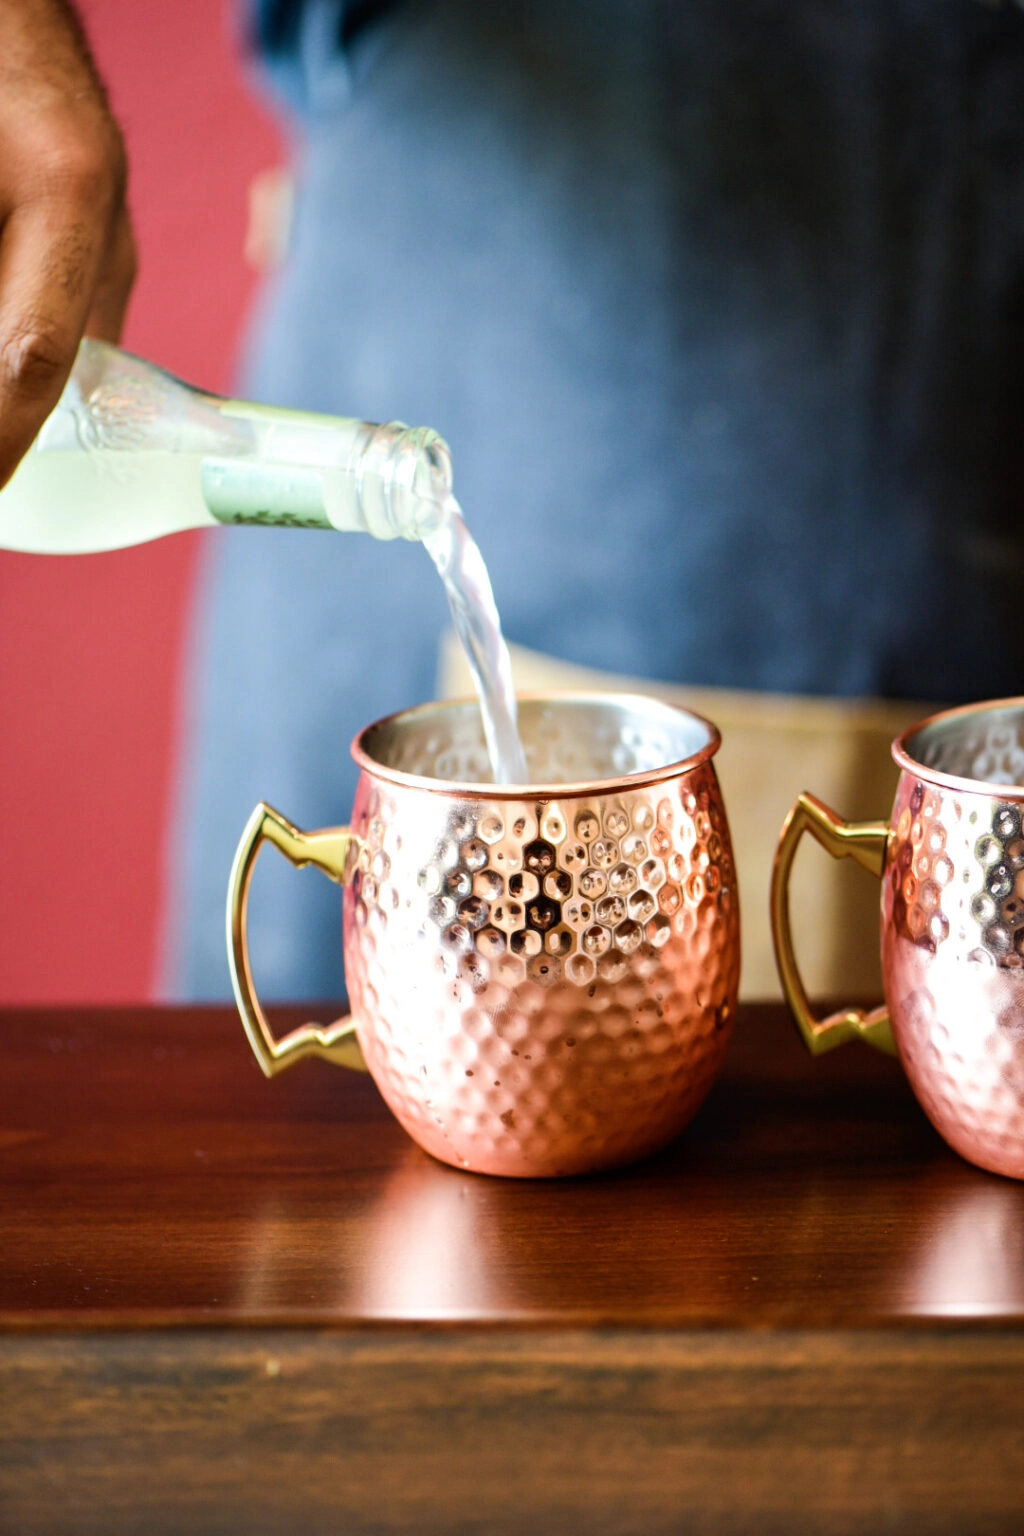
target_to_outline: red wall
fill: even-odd
[[[0,858],[0,1001],[130,1001],[152,995],[157,970],[169,806],[177,759],[179,672],[201,535],[185,535],[121,553],[64,559],[0,553],[0,813],[4,822]],[[139,276],[123,344],[209,390],[229,389],[236,344],[255,282],[242,257],[249,180],[255,172],[284,158],[277,131],[246,86],[234,34],[239,6],[201,0],[80,0],[79,7],[129,147],[130,193],[140,257]]]

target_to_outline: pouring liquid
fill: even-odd
[[[527,768],[517,728],[516,705],[509,653],[501,632],[500,622],[487,569],[478,547],[467,528],[455,498],[449,497],[438,526],[422,540],[444,585],[453,622],[471,672],[479,700],[485,739],[495,784],[526,784]]]

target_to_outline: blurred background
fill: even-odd
[[[0,799],[6,823],[0,867],[0,1002],[125,1001],[151,997],[157,984],[166,882],[168,821],[178,761],[179,685],[200,533],[70,562],[0,552]],[[238,345],[257,279],[244,254],[252,178],[285,161],[279,128],[248,86],[236,34],[239,7],[228,0],[152,0],[127,8],[122,0],[79,0],[94,53],[126,137],[131,170],[130,199],[139,251],[139,274],[122,343],[200,387],[223,393],[231,390]]]
[[[297,155],[247,77],[239,33],[245,0],[79,0],[92,46],[126,136],[140,265],[123,344],[200,387],[290,406],[433,425],[452,443],[458,492],[491,571],[520,687],[639,685],[714,718],[724,737],[718,764],[738,858],[746,997],[776,992],[765,901],[775,835],[797,792],[809,788],[851,819],[884,816],[892,797],[891,738],[933,706],[1024,689],[1020,504],[1024,480],[1024,7],[1010,0],[759,0],[751,8],[654,0],[429,0],[248,0],[265,65],[303,138]],[[455,656],[435,653],[445,606],[420,548],[248,529],[172,538],[125,552],[65,561],[0,553],[0,800],[7,823],[0,877],[0,1003],[228,997],[222,902],[236,836],[261,797],[309,828],[346,820],[353,781],[346,744],[372,718],[466,683]],[[250,913],[259,984],[268,998],[337,997],[343,988],[336,890],[267,859]],[[793,890],[810,992],[861,998],[877,995],[877,884],[818,855],[800,856]],[[275,198],[294,162],[296,192],[287,254],[251,328],[260,269],[272,265]]]

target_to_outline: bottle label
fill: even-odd
[[[212,516],[222,524],[330,529],[332,525],[325,508],[323,478],[320,470],[255,461],[220,460],[209,458],[203,461],[201,473],[202,495]]]

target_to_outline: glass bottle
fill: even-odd
[[[423,539],[439,527],[451,502],[451,463],[447,444],[433,431],[393,422],[384,425],[226,400],[191,388],[149,363],[100,341],[82,341],[69,382],[34,444],[0,495],[0,548],[51,554],[85,553],[127,546],[186,529],[224,523],[362,531],[381,539]]]

